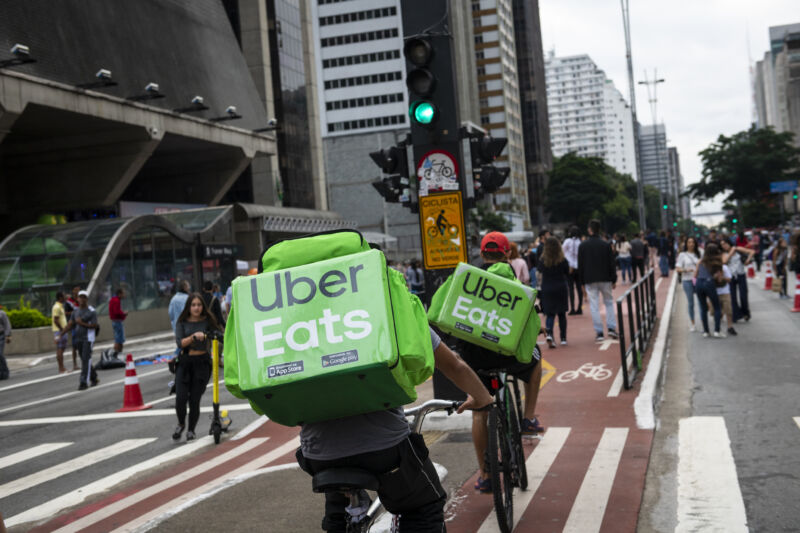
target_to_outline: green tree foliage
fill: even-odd
[[[687,194],[692,198],[699,201],[712,199],[719,194],[726,194],[725,200],[732,202],[742,201],[746,202],[763,201],[769,194],[770,182],[796,179],[800,178],[800,150],[792,145],[793,134],[789,132],[777,133],[771,127],[758,129],[753,125],[748,130],[739,132],[731,136],[720,135],[717,140],[699,153],[703,163],[702,180],[687,187]]]
[[[636,182],[628,175],[621,174],[598,157],[580,157],[572,152],[554,160],[547,190],[545,206],[554,222],[572,222],[584,229],[591,218],[599,219],[607,232],[624,232],[630,235],[639,231],[638,219],[637,188]],[[648,212],[648,223],[653,210],[658,221],[658,191],[652,187],[645,187],[645,200]],[[651,208],[653,197],[655,202]]]
[[[507,232],[511,230],[513,226],[511,222],[501,215],[479,203],[477,206],[477,210],[471,212],[469,216],[473,219],[472,222],[481,230]]]

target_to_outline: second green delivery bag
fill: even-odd
[[[270,247],[262,256],[263,274],[234,279],[232,304],[225,332],[225,384],[234,396],[249,400],[254,410],[281,424],[289,426],[344,417],[408,404],[416,399],[415,387],[425,381],[433,372],[434,361],[426,314],[418,298],[409,292],[403,274],[387,267],[383,252],[371,248],[357,231],[344,230],[283,241]]]

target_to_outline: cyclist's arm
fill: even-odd
[[[460,413],[467,409],[477,409],[485,406],[492,402],[492,397],[473,370],[454,352],[442,341],[434,351],[435,366],[460,389],[468,394],[468,398],[459,408],[456,412]]]

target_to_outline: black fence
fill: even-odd
[[[642,359],[652,337],[657,316],[655,281],[655,271],[651,268],[621,296],[616,301],[616,307],[622,370],[625,389],[630,389],[636,376],[643,366]],[[630,371],[628,367],[628,360],[631,355],[634,363]],[[627,318],[623,314],[623,305],[627,310]]]

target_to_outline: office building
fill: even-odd
[[[770,50],[765,53],[763,60],[756,62],[753,89],[757,118],[757,126],[762,127],[770,126],[779,132],[789,131],[795,133],[795,144],[800,147],[800,23],[769,27]]]
[[[673,187],[673,192],[672,197],[677,199],[675,203],[676,214],[680,217],[687,219],[691,217],[690,198],[681,196],[685,189],[683,176],[681,171],[678,151],[676,147],[668,147],[668,166],[670,181]]]
[[[553,155],[560,156],[571,152],[584,157],[600,157],[620,172],[636,177],[635,145],[630,107],[622,95],[588,55],[557,57],[551,52],[545,63],[549,117]]]
[[[640,165],[643,184],[655,186],[663,195],[662,200],[667,203],[674,201],[676,189],[670,176],[669,167],[669,156],[666,143],[666,132],[664,124],[640,126],[640,134],[639,138],[640,148]]]
[[[514,24],[516,44],[520,102],[522,117],[526,175],[531,223],[535,227],[541,227],[545,222],[543,205],[547,182],[547,174],[552,168],[552,152],[550,144],[546,85],[539,13],[538,0],[513,0]]]

